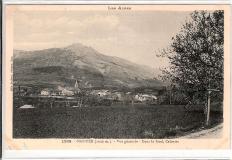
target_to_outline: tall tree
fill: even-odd
[[[163,80],[168,80],[175,84],[182,89],[187,91],[192,90],[205,90],[209,88],[214,88],[223,91],[223,64],[224,42],[224,11],[218,10],[213,12],[201,11],[195,11],[190,15],[190,19],[183,25],[181,30],[176,36],[172,38],[171,44],[169,48],[161,52],[161,56],[168,57],[170,63],[170,67],[163,69],[162,76]]]

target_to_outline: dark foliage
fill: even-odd
[[[165,50],[160,55],[168,58],[170,62],[170,67],[163,69],[163,74],[162,76],[163,80],[169,80],[173,84],[177,85],[180,90],[185,90],[185,94],[190,97],[196,94],[195,90],[201,91],[205,91],[209,88],[218,89],[223,93],[223,69],[224,37],[224,12],[219,10],[212,12],[200,11],[196,11],[191,14],[191,19],[184,24],[180,32],[176,36],[172,38],[172,42],[170,48]],[[202,94],[197,95],[199,99],[204,99],[204,94],[206,93],[201,92]],[[220,96],[223,94],[219,94]]]

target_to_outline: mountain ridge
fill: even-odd
[[[124,59],[116,56],[104,55],[106,54],[101,53],[89,46],[86,46],[80,43],[74,43],[70,45],[69,45],[63,48],[66,49],[75,48],[77,46],[83,46],[83,47],[91,49],[96,51],[102,55],[105,56],[113,58],[118,59],[129,62],[129,63],[133,63],[133,64],[141,66],[148,69],[148,70],[156,70],[156,69],[146,65],[142,64],[138,64],[129,60]],[[23,52],[29,54],[31,53],[29,52],[43,51],[56,49],[60,49],[61,48],[55,47],[53,48],[40,49],[36,50],[28,50],[14,49],[13,53],[14,51],[14,56],[20,56],[21,53]],[[19,55],[15,55],[15,54],[19,53],[20,53]],[[156,71],[152,71],[154,72]]]
[[[104,87],[106,86],[119,88],[126,87],[133,88],[135,87],[151,85],[152,84],[146,80],[154,79],[153,86],[158,87],[162,86],[163,84],[155,78],[154,71],[146,66],[139,65],[135,63],[118,57],[110,56],[105,55],[100,53],[91,47],[83,45],[79,43],[74,44],[70,45],[63,48],[51,48],[47,49],[30,51],[14,50],[14,68],[14,81],[24,85],[31,84],[41,84],[46,83],[52,86],[62,85],[67,86],[67,85],[72,86],[74,82],[68,82],[72,79],[77,79],[81,81],[83,87]]]

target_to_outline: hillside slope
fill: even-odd
[[[26,51],[14,50],[14,61],[13,65],[14,73],[14,83],[22,85],[33,85],[45,87],[55,87],[59,85],[64,86],[74,86],[75,80],[76,78],[80,82],[81,86],[85,88],[121,88],[125,87],[129,88],[142,87],[155,87],[160,88],[163,84],[159,81],[154,78],[155,74],[153,70],[148,67],[139,65],[120,58],[108,56],[102,54],[90,47],[85,46],[81,44],[77,43],[78,44],[73,44],[64,48],[55,48],[33,51]]]

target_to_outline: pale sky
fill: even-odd
[[[150,11],[137,11],[121,12],[99,11],[23,11],[19,11],[14,16],[14,49],[27,50],[37,50],[56,47],[62,47],[76,43],[81,43],[84,45],[90,46],[103,54],[114,56],[126,59],[139,64],[147,65],[153,68],[158,68],[167,65],[167,60],[155,57],[159,50],[165,48],[170,44],[172,36],[179,32],[181,27],[191,12],[184,12]]]

